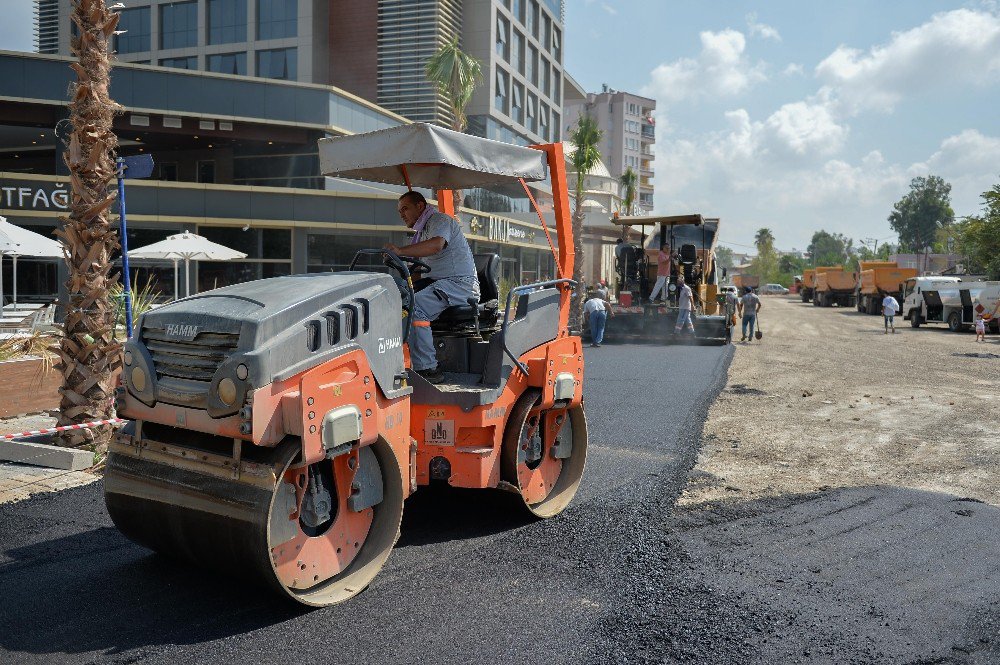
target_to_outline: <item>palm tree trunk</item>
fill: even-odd
[[[79,78],[71,87],[70,119],[74,129],[64,159],[70,171],[72,198],[69,216],[61,218],[62,226],[56,233],[63,245],[69,276],[66,286],[68,293],[64,336],[53,350],[60,358],[56,366],[63,376],[59,425],[68,425],[113,417],[111,374],[120,367],[121,345],[114,340],[115,309],[108,300],[109,289],[118,279],[110,276],[112,254],[119,246],[116,228],[112,225],[108,211],[116,196],[107,190],[114,173],[113,153],[118,141],[112,130],[113,115],[120,109],[109,97],[111,61],[110,42],[120,15],[109,10],[103,0],[73,0],[72,18],[79,30],[79,38],[73,41],[73,51],[79,60],[71,65]],[[60,443],[70,447],[92,442],[97,450],[103,450],[113,433],[110,427],[65,432]]]

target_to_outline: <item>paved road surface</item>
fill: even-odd
[[[513,515],[506,494],[478,492],[419,492],[407,502],[401,540],[383,572],[368,590],[346,605],[309,611],[241,586],[238,581],[211,576],[136,547],[117,533],[105,512],[99,483],[0,507],[0,663],[143,663],[260,662],[264,663],[467,662],[593,663],[642,659],[660,661],[672,638],[664,625],[651,625],[645,610],[675,595],[663,564],[674,546],[663,540],[662,526],[697,452],[700,431],[707,407],[724,383],[730,350],[717,347],[606,346],[587,350],[586,402],[591,439],[587,475],[576,501],[561,518],[529,523]]]

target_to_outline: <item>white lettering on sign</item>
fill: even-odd
[[[425,445],[450,446],[455,446],[455,431],[454,420],[429,420],[425,422]]]
[[[378,340],[378,353],[383,354],[387,351],[401,347],[401,337],[387,338],[379,338]]]
[[[69,210],[69,192],[63,184],[56,184],[54,188],[32,187],[20,187],[8,186],[0,187],[0,207],[37,210]]]
[[[171,337],[181,338],[191,340],[196,336],[200,328],[199,326],[190,324],[167,324],[166,329],[166,334]]]
[[[522,228],[511,223],[509,219],[493,216],[488,217],[487,235],[491,241],[504,242],[512,240],[525,240],[529,237],[527,229]]]

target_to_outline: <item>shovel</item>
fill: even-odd
[[[759,320],[758,320],[756,329],[755,330],[754,335],[756,340],[761,340],[763,336],[762,330],[760,329],[759,324]]]

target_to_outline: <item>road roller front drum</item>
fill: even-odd
[[[228,572],[251,573],[300,603],[321,607],[346,600],[365,588],[382,568],[399,534],[404,499],[400,469],[391,447],[384,440],[311,465],[301,465],[299,440],[287,440],[272,455],[274,474],[270,488],[262,484],[257,475],[253,483],[201,472],[186,459],[184,469],[172,465],[169,460],[140,458],[124,448],[109,452],[105,482],[105,500],[114,524],[131,540],[162,553]]]

